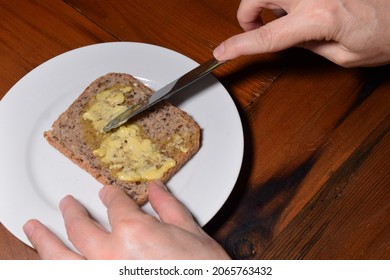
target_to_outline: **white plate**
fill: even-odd
[[[106,210],[96,194],[102,186],[93,178],[48,144],[42,135],[44,131],[50,129],[52,123],[94,79],[109,72],[124,72],[132,74],[153,89],[157,89],[178,77],[197,65],[194,61],[173,51],[156,46],[140,43],[116,42],[93,45],[73,50],[58,56],[44,63],[23,77],[6,95],[0,102],[0,209],[0,220],[8,230],[25,243],[30,245],[21,228],[28,219],[36,218],[42,221],[69,246],[58,203],[65,195],[70,194],[79,199],[90,212],[99,222],[108,227]],[[235,184],[241,166],[243,153],[243,135],[241,123],[237,110],[229,94],[213,76],[209,75],[174,97],[172,102],[190,114],[202,128],[202,145],[199,151],[168,183],[169,188],[190,210],[201,226],[205,225],[216,213],[226,200]],[[154,215],[150,205],[144,205],[144,210]]]

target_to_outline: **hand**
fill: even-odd
[[[81,254],[78,254],[70,250],[51,232],[37,220],[30,220],[24,225],[24,230],[28,238],[43,259],[229,259],[228,255],[213,239],[206,234],[194,220],[188,210],[159,182],[149,183],[149,199],[152,206],[159,216],[161,221],[143,212],[134,201],[117,188],[110,186],[104,187],[99,193],[100,198],[107,208],[108,216],[112,231],[108,232],[93,220],[92,220],[83,206],[71,196],[67,196],[59,203],[64,219],[69,239]]]
[[[351,1],[341,0],[242,0],[237,13],[238,20],[241,26],[246,32],[229,38],[214,50],[214,56],[219,60],[225,60],[232,59],[241,55],[245,55],[275,52],[295,46],[304,47],[344,67],[385,65],[390,62],[390,18],[387,13],[390,9],[390,0],[355,0]],[[265,9],[274,10],[280,17],[264,26],[260,18],[260,12]]]

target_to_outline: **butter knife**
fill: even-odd
[[[209,60],[195,68],[191,70],[179,78],[173,81],[157,91],[151,95],[147,103],[142,105],[136,104],[130,106],[122,113],[110,121],[103,129],[106,133],[107,132],[127,122],[131,118],[148,109],[159,102],[166,99],[189,85],[205,76],[212,71],[224,63],[226,61],[219,61],[213,58]]]

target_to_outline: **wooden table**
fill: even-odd
[[[234,99],[241,115],[244,128],[245,148],[242,170],[232,194],[220,211],[204,228],[218,242],[236,259],[390,259],[390,67],[343,69],[305,50],[291,49],[280,53],[239,58],[217,70],[215,74]],[[112,41],[144,42],[161,46],[177,51],[201,63],[209,58],[213,49],[223,40],[242,31],[234,17],[240,1],[210,0],[101,1],[79,0],[22,0],[10,1],[0,0],[0,97],[4,96],[15,83],[31,70],[52,57],[81,46]],[[0,225],[0,259],[39,259],[35,251],[22,243]],[[266,20],[273,19],[266,14]]]

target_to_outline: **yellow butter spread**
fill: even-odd
[[[170,136],[167,140],[166,146],[165,149],[170,150],[178,150],[183,153],[187,153],[189,149],[186,145],[186,140],[187,140],[192,136],[188,133],[184,133],[180,134],[174,134]]]
[[[103,129],[108,122],[126,110],[127,106],[124,105],[125,97],[124,93],[132,91],[132,87],[128,86],[117,87],[113,87],[98,93],[95,97],[94,101],[83,115],[84,120],[90,120],[95,130],[99,132],[103,132]]]
[[[88,106],[87,110],[82,117],[89,125],[86,129],[86,134],[93,149],[93,154],[100,160],[103,165],[107,166],[113,176],[121,180],[128,181],[142,181],[153,180],[161,178],[164,173],[176,165],[176,161],[172,158],[164,154],[168,151],[175,153],[184,153],[188,151],[186,144],[186,140],[189,135],[184,135],[174,134],[164,140],[163,143],[154,143],[149,139],[145,137],[140,127],[135,124],[130,124],[122,125],[119,129],[105,133],[103,131],[104,126],[113,118],[123,112],[127,107],[125,104],[125,94],[134,90],[129,86],[120,86],[118,85],[98,93]]]
[[[157,179],[162,177],[165,172],[176,165],[176,163],[174,159],[167,157],[160,153],[155,144],[154,145],[150,139],[145,139],[141,137],[140,128],[134,124],[122,126],[105,139],[101,144],[99,148],[93,151],[94,155],[98,157],[104,164],[108,165],[113,172],[120,180],[129,181],[140,181]]]

